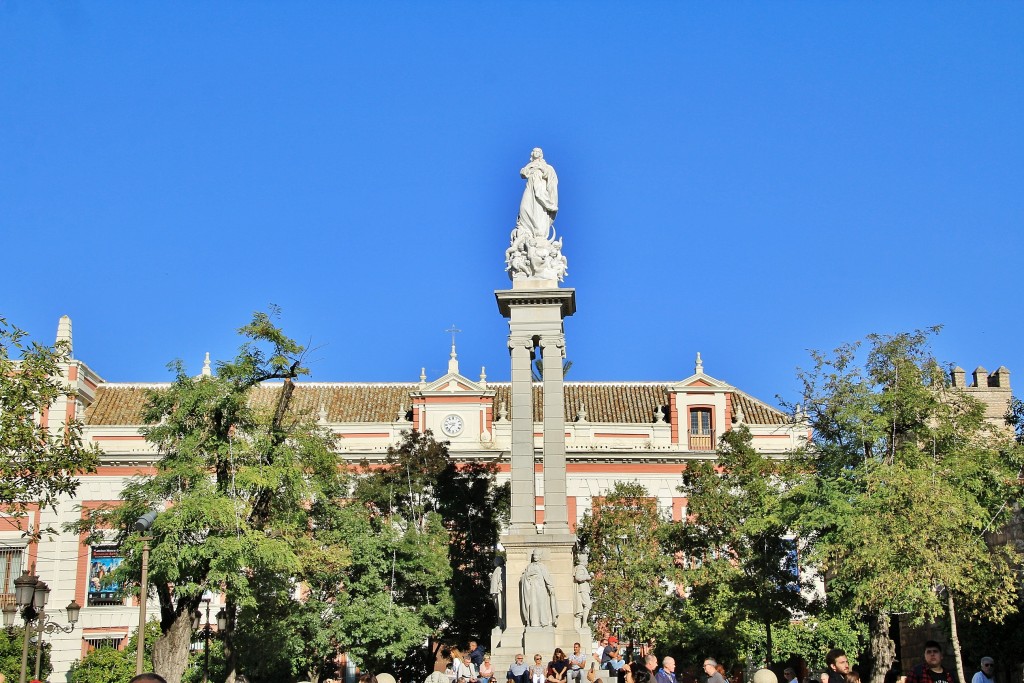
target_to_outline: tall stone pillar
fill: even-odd
[[[505,670],[518,652],[530,655],[540,651],[547,658],[556,646],[570,651],[573,643],[579,641],[587,652],[592,644],[589,628],[578,629],[574,615],[573,550],[576,538],[569,528],[567,510],[564,398],[563,393],[564,318],[575,313],[575,292],[571,289],[560,289],[554,281],[515,281],[513,289],[496,291],[499,310],[510,322],[509,344],[512,366],[511,409],[512,433],[511,456],[512,516],[510,528],[501,538],[506,555],[505,588],[505,629],[497,628],[492,634],[492,661],[498,671]],[[541,626],[525,624],[521,604],[521,579],[535,550],[552,578],[558,610],[557,623]],[[530,371],[531,354],[538,343],[543,355],[542,451],[544,523],[539,529],[536,523],[536,451],[532,377]]]
[[[543,407],[544,497],[545,504],[544,525],[545,532],[568,533],[565,443],[565,426],[563,380],[564,337],[560,335],[548,335],[541,338],[541,346],[543,353]]]
[[[533,357],[534,337],[510,335],[509,342],[511,361],[511,425],[512,431],[511,458],[511,531],[515,533],[528,533],[536,530],[534,470],[533,407],[531,366]]]

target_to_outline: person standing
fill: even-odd
[[[827,671],[821,674],[821,683],[846,683],[846,676],[851,670],[848,658],[844,650],[838,648],[834,648],[827,653],[826,658]]]
[[[951,672],[945,669],[942,664],[943,656],[941,647],[936,641],[930,640],[925,643],[924,652],[924,663],[916,666],[907,677],[906,683],[954,683],[954,678]]]
[[[994,661],[992,657],[981,657],[980,664],[980,670],[972,677],[972,683],[994,683]]]
[[[727,683],[725,677],[717,671],[718,663],[714,658],[708,657],[703,664],[703,668],[707,676],[707,683]]]
[[[656,683],[676,683],[675,666],[675,660],[671,657],[667,656],[662,659],[662,667],[656,672],[655,677]]]
[[[795,670],[791,667],[786,667],[783,672],[784,682],[787,683],[794,683],[796,678],[796,674]]]

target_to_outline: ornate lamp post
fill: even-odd
[[[27,675],[29,636],[30,630],[35,630],[37,639],[36,648],[35,678],[39,678],[41,666],[42,640],[42,633],[52,634],[58,632],[69,633],[74,630],[81,608],[73,599],[66,609],[69,626],[65,628],[47,619],[45,608],[50,592],[48,586],[26,570],[15,582],[15,605],[8,605],[3,608],[4,626],[9,629],[13,627],[15,618],[20,610],[24,625],[24,634],[22,658],[18,683],[25,683]]]
[[[143,544],[141,575],[141,582],[139,600],[140,605],[139,612],[139,626],[137,639],[136,676],[143,672],[145,640],[146,611],[148,592],[148,564],[151,536],[145,535],[141,538]],[[150,511],[138,519],[135,523],[134,528],[136,532],[144,534],[149,530],[157,516],[157,511]]]
[[[201,601],[205,606],[205,623],[202,623],[202,613],[197,609],[192,616],[192,627],[194,631],[198,631],[201,624],[203,628],[204,646],[204,660],[203,683],[207,683],[208,681],[210,666],[210,654],[209,647],[210,639],[215,637],[212,631],[212,623],[210,615],[211,601],[211,597],[209,593]],[[216,621],[218,629],[217,634],[223,633],[227,627],[227,611],[222,607],[216,614]]]

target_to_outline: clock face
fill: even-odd
[[[452,414],[445,417],[442,423],[442,431],[449,436],[456,436],[461,433],[464,427],[464,422],[460,416]]]

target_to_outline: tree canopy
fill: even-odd
[[[951,387],[941,365],[932,355],[927,338],[938,329],[889,336],[869,335],[865,350],[861,344],[844,345],[830,354],[813,353],[814,367],[802,373],[804,406],[814,431],[811,465],[813,474],[798,489],[796,497],[801,513],[794,526],[810,541],[808,557],[828,579],[828,601],[843,604],[872,618],[872,653],[875,664],[873,680],[880,682],[894,655],[887,633],[890,614],[905,614],[917,624],[946,614],[955,627],[954,603],[971,617],[982,614],[998,621],[1014,609],[1017,588],[1011,570],[1018,558],[1011,546],[988,547],[983,532],[1007,521],[1019,494],[1020,451],[1011,445],[1007,433],[985,421],[983,406],[966,392]]]
[[[0,316],[0,507],[15,513],[23,511],[30,505],[36,504],[43,508],[54,507],[61,495],[74,495],[78,486],[78,475],[96,470],[100,451],[95,446],[87,447],[82,441],[82,422],[76,418],[59,425],[44,425],[43,417],[54,402],[70,393],[63,379],[62,366],[70,360],[70,346],[64,341],[52,347],[28,340],[24,332]]]

